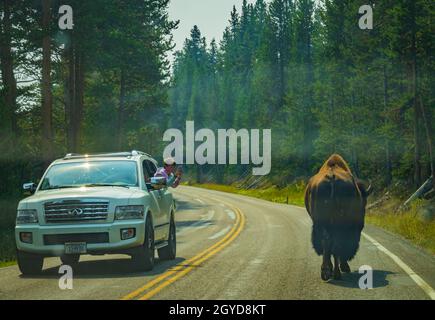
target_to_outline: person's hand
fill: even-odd
[[[181,167],[178,167],[176,171],[175,175],[177,178],[181,178],[182,174],[183,174],[182,169]]]

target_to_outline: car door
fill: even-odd
[[[153,222],[155,231],[154,234],[155,240],[158,241],[162,239],[165,235],[164,231],[159,226],[164,223],[162,214],[163,210],[161,207],[162,200],[161,199],[161,195],[158,190],[154,190],[150,188],[150,179],[154,174],[151,169],[146,159],[142,161],[142,168],[145,182],[147,190],[150,195],[151,199],[151,209],[153,216]]]
[[[154,217],[155,239],[158,241],[167,239],[169,227],[167,213],[168,210],[167,205],[167,201],[165,201],[165,189],[155,190],[150,189],[149,191],[152,197],[154,198],[158,205],[159,211],[154,213]],[[147,172],[149,177],[153,177],[157,169],[157,168],[152,161],[146,159],[143,163],[144,168]]]
[[[171,211],[171,210],[173,203],[173,199],[172,194],[170,191],[170,187],[166,187],[159,190],[162,197],[162,207],[165,212],[167,222],[169,222]],[[149,165],[150,165],[154,173],[155,173],[157,169],[156,165],[152,162],[150,161]]]

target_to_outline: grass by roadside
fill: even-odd
[[[14,228],[15,224],[16,212],[17,205],[19,200],[17,199],[0,199],[0,267],[3,267],[15,264],[16,255],[15,250],[15,243]]]
[[[422,199],[413,203],[409,210],[399,213],[395,213],[394,207],[397,207],[400,201],[397,197],[389,200],[382,206],[378,207],[374,210],[368,210],[366,216],[366,222],[398,234],[409,240],[418,246],[424,248],[435,255],[435,219],[429,222],[420,220],[417,216],[417,212],[423,204]],[[234,186],[211,184],[190,184],[194,186],[214,190],[238,194],[246,195],[274,202],[283,203],[287,203],[287,196],[289,204],[304,206],[304,196],[305,184],[301,181],[281,189],[274,186],[263,189],[252,189],[248,190],[238,189]]]
[[[369,210],[366,216],[366,221],[371,224],[401,235],[415,244],[426,249],[433,254],[435,254],[435,220],[429,221],[424,221],[418,218],[418,212],[425,202],[422,200],[418,200],[413,202],[408,210],[401,213],[394,213],[394,211],[390,209],[391,203],[372,210]],[[393,199],[389,202],[397,202],[397,199]]]
[[[230,185],[206,184],[189,184],[192,186],[204,188],[208,189],[244,195],[250,196],[274,202],[281,203],[286,203],[300,206],[304,206],[304,195],[305,185],[303,181],[290,185],[285,188],[280,189],[275,186],[270,187],[262,189],[251,189],[247,190],[243,189],[239,189],[234,186]]]
[[[15,265],[17,264],[16,260],[10,260],[12,261],[0,262],[0,268],[6,267],[10,266]]]

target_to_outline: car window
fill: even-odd
[[[146,183],[150,182],[150,177],[152,177],[152,175],[150,173],[150,169],[148,167],[147,160],[144,160],[142,163],[144,179]]]
[[[153,177],[156,172],[157,170],[157,168],[153,162],[148,160],[146,160],[150,169],[150,171]]]
[[[144,168],[144,172],[146,168],[146,170],[149,176],[149,177],[153,177],[157,169],[155,165],[150,161],[148,160],[144,160],[144,164],[143,162]]]
[[[51,167],[45,176],[42,182],[40,190],[44,190],[62,188],[68,188],[84,186],[112,185],[115,186],[138,186],[137,170],[135,161],[85,161],[81,162],[75,162],[58,164]]]

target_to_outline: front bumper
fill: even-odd
[[[50,256],[60,256],[65,253],[64,244],[46,244],[44,241],[44,236],[55,235],[108,233],[108,241],[103,243],[87,243],[87,253],[92,254],[98,254],[122,252],[139,246],[143,244],[145,236],[145,221],[141,220],[126,220],[124,221],[116,221],[113,223],[102,224],[52,225],[39,225],[33,224],[21,225],[15,226],[15,234],[17,249],[21,251]],[[126,228],[135,228],[135,235],[132,239],[121,240],[121,230]],[[31,232],[33,237],[33,244],[25,243],[20,240],[20,232]]]

